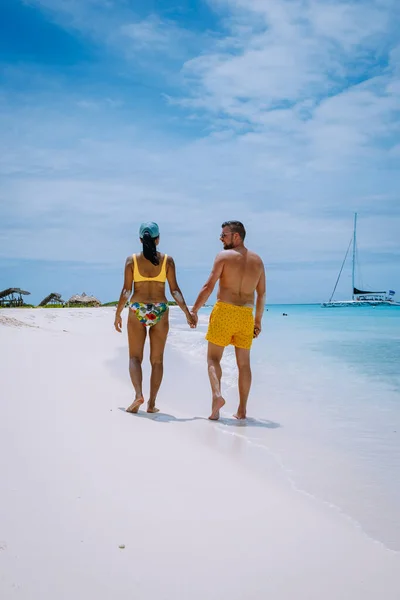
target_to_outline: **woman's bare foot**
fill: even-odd
[[[126,412],[133,413],[137,413],[138,411],[140,406],[144,403],[144,399],[143,396],[139,396],[141,397],[136,398],[132,404],[126,409]]]
[[[159,412],[159,409],[155,407],[155,402],[150,402],[149,400],[147,408],[147,413],[155,413]]]
[[[224,398],[221,396],[215,396],[214,398],[213,396],[212,407],[212,412],[210,416],[209,417],[210,420],[218,420],[220,416],[220,412],[219,414],[220,409],[224,406],[225,402]]]
[[[246,412],[242,410],[238,409],[237,413],[233,415],[235,419],[242,420],[246,419]]]

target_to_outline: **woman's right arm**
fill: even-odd
[[[114,324],[115,329],[119,332],[122,332],[122,319],[121,315],[122,311],[130,297],[132,291],[133,277],[133,262],[132,255],[126,259],[124,277],[124,284],[121,292],[119,301],[117,307]]]
[[[168,256],[167,278],[171,294],[174,299],[178,305],[185,314],[188,323],[191,327],[195,327],[194,320],[186,304],[182,293],[178,285],[176,277],[176,270],[174,261],[172,257]]]

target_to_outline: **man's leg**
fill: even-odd
[[[129,371],[132,383],[135,390],[135,401],[125,410],[128,412],[137,413],[141,404],[144,402],[142,388],[142,367],[143,353],[144,345],[147,333],[146,328],[136,317],[135,315],[130,312],[128,318],[128,331],[129,353]]]
[[[212,411],[209,420],[219,420],[219,411],[225,403],[225,401],[221,394],[221,384],[222,370],[220,364],[224,350],[224,347],[208,342],[208,353],[207,357],[208,367],[208,371],[212,392]]]
[[[150,327],[149,335],[150,337],[150,357],[151,369],[150,390],[150,394],[147,411],[151,413],[158,412],[158,410],[155,406],[156,397],[163,377],[163,360],[164,350],[169,329],[168,310],[156,325]]]
[[[239,406],[237,412],[234,416],[238,419],[246,419],[246,412],[247,402],[250,390],[252,378],[250,363],[250,350],[248,349],[239,348],[235,347],[236,358],[239,374],[238,380],[239,394],[240,401],[239,402]]]

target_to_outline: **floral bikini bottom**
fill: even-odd
[[[130,306],[130,310],[132,310],[138,320],[145,326],[152,326],[159,322],[164,313],[168,310],[168,303],[145,303],[133,302]]]

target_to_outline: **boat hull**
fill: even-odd
[[[321,308],[333,308],[354,307],[377,306],[383,306],[400,307],[400,303],[392,301],[388,301],[382,300],[383,301],[375,300],[362,300],[358,301],[351,300],[347,301],[340,301],[326,302],[321,304]]]

